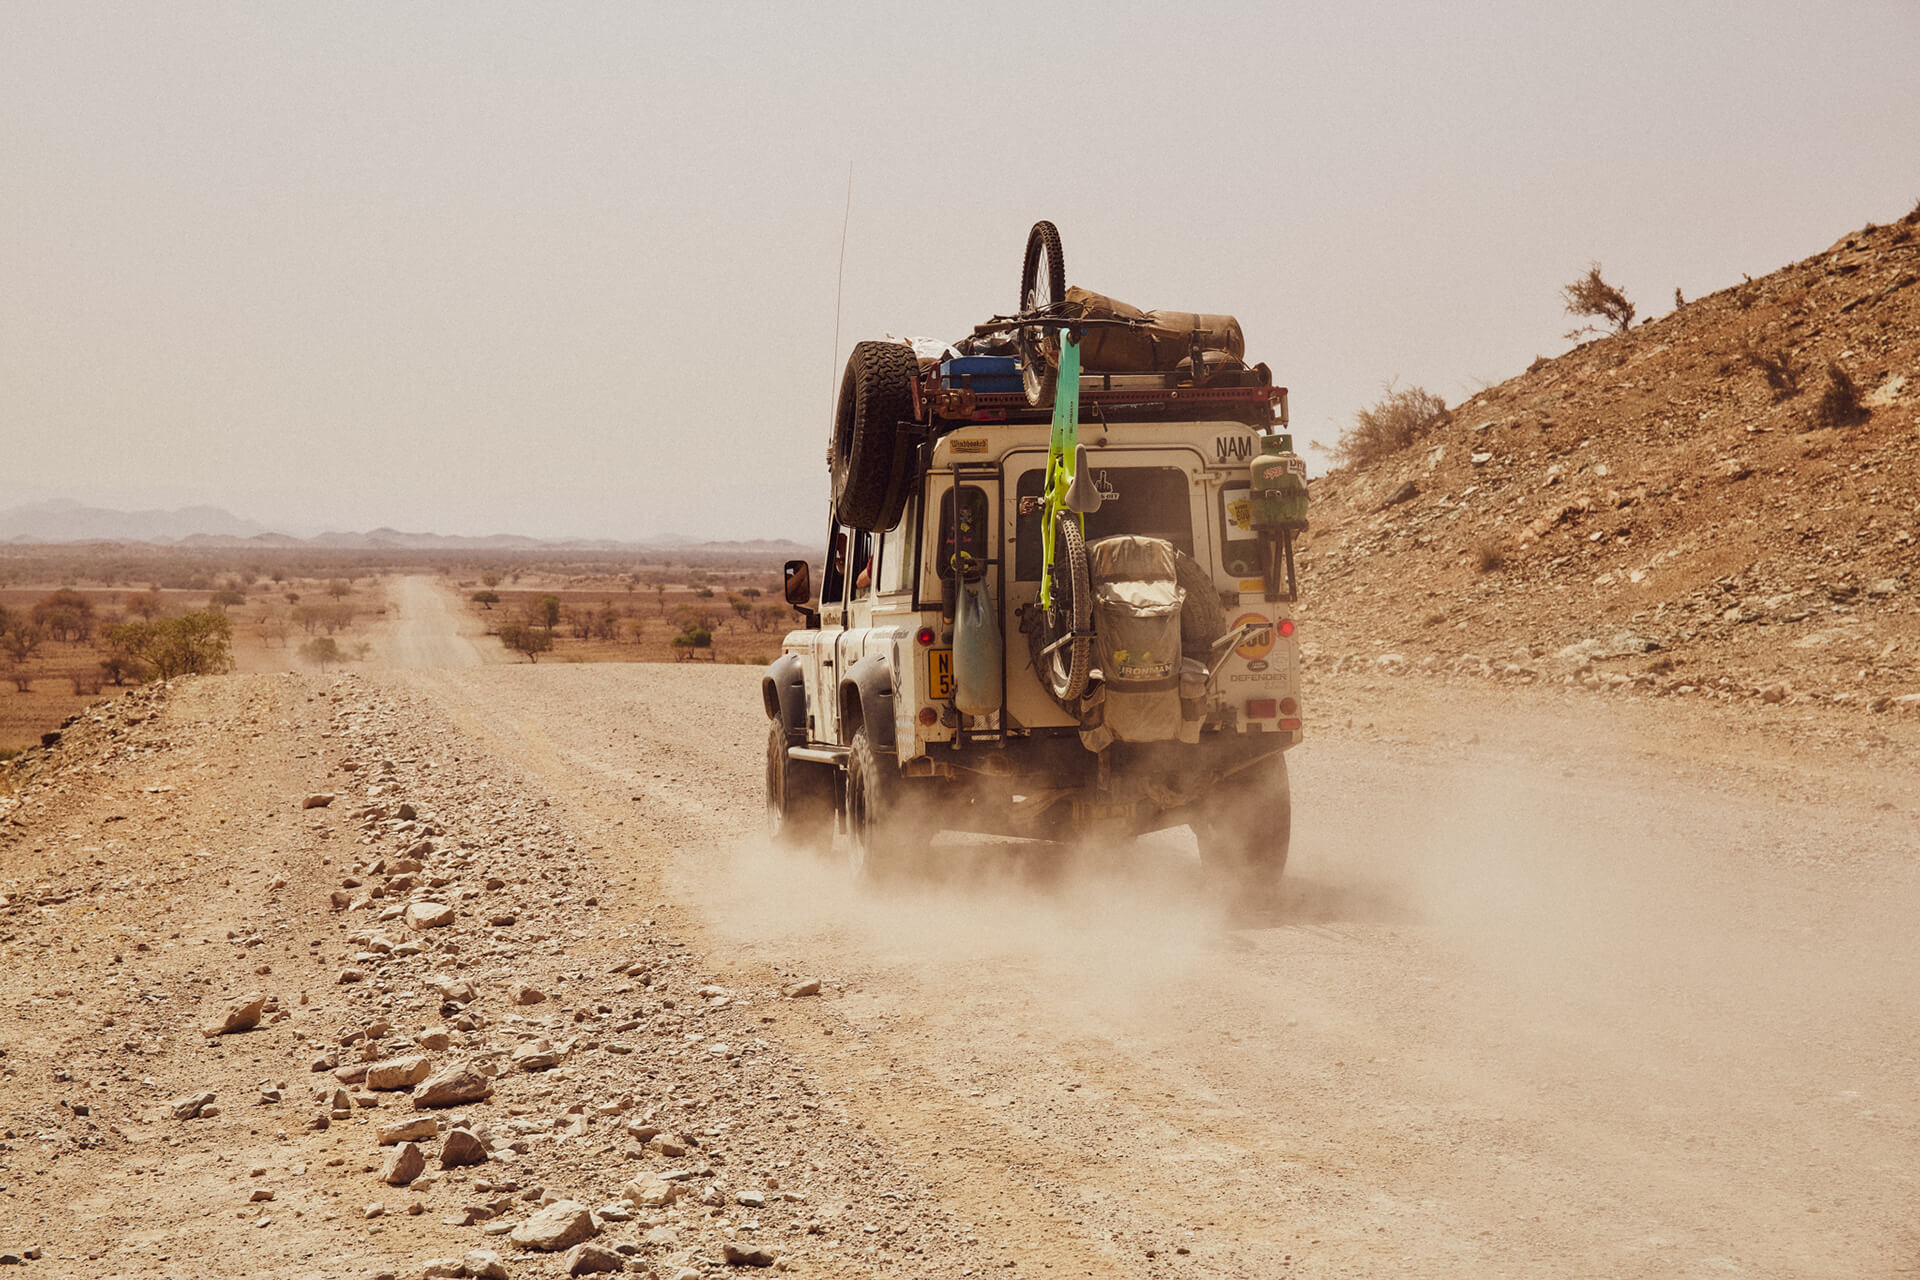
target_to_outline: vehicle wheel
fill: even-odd
[[[766,802],[768,833],[773,842],[783,847],[818,852],[830,847],[834,829],[833,778],[828,769],[820,765],[794,761],[787,755],[787,735],[784,726],[776,721],[771,725],[766,760]]]
[[[876,749],[864,726],[854,734],[846,767],[846,812],[849,841],[849,866],[856,880],[882,879],[929,831],[917,806],[909,802],[908,781],[900,772],[895,753]]]
[[[1069,711],[1086,690],[1091,670],[1091,642],[1092,590],[1087,555],[1077,516],[1064,511],[1057,514],[1055,557],[1051,584],[1052,608],[1039,613],[1039,625],[1028,632],[1034,668],[1050,695]]]
[[[1058,230],[1050,221],[1039,221],[1031,228],[1023,261],[1019,311],[1024,314],[1065,303],[1064,257]],[[1049,407],[1054,399],[1054,370],[1058,361],[1057,338],[1041,329],[1023,328],[1016,331],[1023,376],[1023,385],[1030,406]]]
[[[1204,869],[1223,886],[1236,891],[1269,892],[1277,887],[1287,864],[1290,844],[1291,808],[1288,770],[1284,752],[1278,752],[1221,781],[1206,801],[1204,814],[1193,823]]]
[[[1194,558],[1176,550],[1175,555],[1177,585],[1185,593],[1181,617],[1183,654],[1207,661],[1211,655],[1211,646],[1226,630],[1226,617],[1210,573]]]
[[[829,459],[834,513],[838,522],[857,530],[882,532],[898,523],[907,498],[908,451],[896,449],[898,424],[913,419],[912,382],[919,368],[912,348],[897,342],[863,342],[855,345],[846,366],[838,399]]]

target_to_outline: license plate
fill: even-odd
[[[954,693],[952,653],[951,649],[932,649],[928,655],[928,669],[929,701],[941,701],[950,700]]]

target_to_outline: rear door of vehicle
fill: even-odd
[[[1188,445],[1094,448],[1088,454],[1092,484],[1104,496],[1100,509],[1086,517],[1087,542],[1124,532],[1162,538],[1205,564],[1212,560],[1209,512],[1217,497],[1206,479],[1205,458]],[[1018,611],[1024,605],[1037,603],[1042,556],[1040,508],[1045,476],[1045,449],[1011,451],[1003,460],[1002,481],[1007,498],[1001,509],[1005,590],[1007,707],[1014,721],[1027,727],[1070,726],[1076,722],[1049,697],[1034,671],[1027,637],[1020,630]]]

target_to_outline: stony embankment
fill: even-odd
[[[974,1274],[990,1265],[970,1227],[946,1212],[770,1032],[768,1008],[822,994],[807,974],[771,975],[759,989],[718,986],[691,948],[623,895],[618,865],[647,851],[599,846],[572,832],[537,786],[463,740],[422,703],[354,678],[229,677],[142,691],[77,719],[56,744],[18,759],[0,783],[0,1097],[0,1252],[45,1275],[534,1276],[614,1272],[680,1279],[765,1267],[815,1274]]]

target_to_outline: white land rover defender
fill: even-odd
[[[873,874],[941,828],[1056,839],[1125,835],[1189,823],[1209,870],[1250,888],[1274,883],[1286,865],[1291,830],[1286,751],[1301,740],[1292,536],[1306,526],[1304,469],[1285,433],[1286,395],[1264,365],[1246,366],[1239,326],[1231,317],[1141,311],[1080,289],[1066,289],[1057,232],[1040,222],[1029,237],[1018,314],[993,319],[943,354],[923,357],[902,341],[857,343],[846,368],[829,448],[834,512],[817,607],[807,561],[786,565],[786,595],[808,625],[787,635],[761,686],[769,719],[766,802],[776,838],[824,849],[843,822],[856,873]]]

